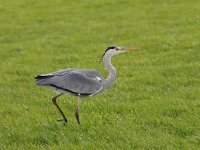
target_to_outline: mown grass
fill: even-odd
[[[96,148],[103,149],[198,149],[200,145],[200,48],[199,40],[200,34],[200,1],[180,0],[154,0],[150,1],[144,0],[125,1],[121,0],[98,1],[82,0],[71,1],[57,0],[44,1],[22,0],[15,1],[7,0],[0,0],[0,99],[0,149],[92,149]],[[60,116],[50,99],[54,95],[53,91],[36,86],[33,77],[38,74],[51,72],[63,68],[92,68],[96,69],[106,76],[107,74],[101,63],[98,67],[97,63],[106,47],[113,44],[124,46],[138,46],[140,50],[114,57],[113,62],[117,69],[117,82],[107,93],[90,98],[85,99],[81,106],[80,118],[82,125],[78,126],[74,117],[74,111],[77,99],[74,97],[64,96],[60,98],[59,103],[69,120],[66,126],[56,121]]]

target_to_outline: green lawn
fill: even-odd
[[[92,149],[96,148],[103,149],[198,149],[200,145],[200,0],[154,0],[150,1],[146,0],[60,0],[0,0],[0,130],[0,149]],[[81,126],[77,125],[74,114],[77,97],[64,96],[60,98],[59,104],[68,118],[68,124],[55,121],[61,117],[51,100],[55,93],[49,89],[35,86],[34,75],[50,72],[66,68],[91,68],[96,69],[106,77],[107,73],[102,63],[98,67],[97,63],[108,45],[132,46],[140,47],[140,50],[114,57],[112,61],[117,70],[117,81],[110,90],[103,94],[85,99],[81,105],[80,116]]]

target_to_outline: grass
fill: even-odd
[[[98,1],[82,0],[69,1],[59,0],[42,1],[26,0],[0,0],[0,109],[0,149],[171,149],[198,149],[200,145],[200,48],[199,40],[200,34],[199,28],[200,24],[200,1],[180,0],[154,0],[150,1],[144,0],[125,1],[121,0]],[[114,44],[124,46],[138,46],[140,50],[114,57],[112,61],[117,69],[117,82],[110,90],[103,94],[90,98],[85,99],[81,105],[80,117],[82,124],[78,127],[74,115],[77,98],[66,96],[60,98],[59,103],[68,118],[69,123],[65,126],[56,120],[61,117],[50,99],[55,93],[48,89],[36,86],[33,77],[38,74],[51,72],[63,68],[94,68],[101,72],[104,76],[108,76],[101,63],[98,67],[97,63],[107,46]]]

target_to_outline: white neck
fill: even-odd
[[[109,75],[105,81],[103,83],[103,87],[102,91],[104,91],[111,87],[114,82],[116,78],[116,71],[115,67],[111,64],[111,58],[113,55],[113,53],[111,53],[107,52],[104,56],[103,59],[104,65],[106,69],[109,73]]]

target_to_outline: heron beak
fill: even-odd
[[[136,50],[139,48],[122,48],[122,51],[126,52]]]
[[[137,50],[139,48],[127,48],[126,51],[130,51]]]

